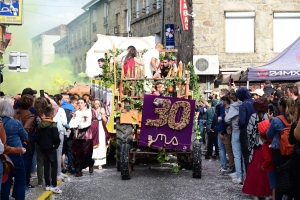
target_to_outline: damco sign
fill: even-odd
[[[189,29],[188,24],[189,19],[188,18],[188,13],[187,0],[180,0],[180,13],[182,24],[183,30],[185,31]]]

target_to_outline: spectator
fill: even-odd
[[[196,117],[198,118],[198,124],[200,128],[201,140],[204,143],[202,144],[206,144],[206,140],[204,132],[204,128],[206,121],[205,119],[204,121],[204,116],[207,110],[207,107],[201,100],[200,103],[198,107],[198,109],[196,113]]]
[[[254,91],[249,93],[252,94],[253,99],[255,100],[263,96],[264,96],[264,91],[261,89],[257,89]]]
[[[242,162],[242,155],[240,139],[240,129],[238,124],[239,114],[239,108],[242,103],[242,102],[237,100],[236,94],[237,93],[233,92],[229,94],[229,98],[231,102],[231,106],[229,110],[229,111],[225,117],[225,122],[230,125],[232,126],[232,139],[231,141],[234,158],[234,161],[236,173],[235,173],[230,177],[232,177],[232,181],[233,183],[242,184],[244,180],[242,180],[245,175],[245,166]],[[244,176],[243,175],[242,168],[243,166],[244,172]]]
[[[12,177],[14,177],[13,193],[13,197],[16,199],[25,200],[25,194],[26,176],[24,162],[22,155],[26,152],[26,148],[22,148],[22,144],[21,140],[28,140],[28,135],[22,125],[20,121],[13,119],[14,111],[12,105],[7,101],[0,101],[0,116],[2,119],[3,124],[6,134],[1,134],[1,140],[5,146],[4,154],[8,154],[9,157],[12,161],[14,165],[14,170],[11,171],[8,178],[6,182],[1,185],[1,200],[9,200],[11,185]]]
[[[57,123],[58,133],[59,131],[60,144],[58,148],[57,149],[57,161],[58,165],[57,172],[57,179],[59,180],[63,180],[64,177],[68,177],[65,174],[61,173],[62,154],[63,147],[64,141],[64,137],[66,133],[66,128],[70,128],[67,121],[66,113],[64,109],[60,107],[57,113],[53,119],[53,121]],[[63,102],[62,97],[63,99],[62,95],[58,94],[53,97],[58,105],[61,106]]]
[[[43,157],[44,169],[44,175],[46,186],[45,190],[48,191],[52,190],[51,191],[55,193],[59,194],[62,192],[57,186],[57,149],[60,145],[60,141],[58,129],[56,124],[53,120],[54,114],[54,109],[51,107],[47,107],[44,111],[44,113],[45,117],[39,125],[36,134],[36,141],[38,145],[39,145],[42,152]],[[50,186],[50,180],[49,175],[51,174],[51,181],[52,184]],[[51,173],[50,172],[50,165],[51,167]]]
[[[257,89],[261,89],[261,88],[260,84],[253,84],[251,87],[251,92],[253,92]]]
[[[300,199],[300,152],[300,141],[295,138],[295,134],[298,134],[299,136],[300,127],[300,123],[298,122],[300,118],[300,101],[296,101],[295,104],[295,113],[294,122],[291,127],[291,130],[289,136],[289,140],[290,144],[294,145],[294,150],[291,157],[291,172],[292,186],[293,196],[295,200]]]
[[[223,175],[227,175],[231,174],[235,172],[234,157],[232,149],[231,139],[232,133],[232,127],[225,123],[224,128],[224,130],[219,137],[220,137],[221,140],[223,140],[225,146],[226,152],[228,155],[229,163],[229,167],[226,172],[223,173]],[[229,112],[230,106],[230,98],[229,100],[228,96],[223,96],[222,99],[223,106],[225,109],[225,119],[227,114]]]
[[[298,91],[298,87],[296,86],[291,86],[293,87],[288,87],[287,94],[287,95],[293,99],[295,101],[296,101],[300,98],[297,96],[299,96]]]
[[[258,129],[258,123],[268,118],[267,112],[268,110],[268,100],[263,97],[255,100],[253,106],[256,112],[251,115],[247,128],[247,132],[248,142],[249,143],[248,148],[250,155],[248,158],[249,163],[246,174],[246,180],[245,178],[243,189],[242,188],[243,193],[252,195],[256,197],[267,197],[271,195],[271,191],[269,183],[267,171],[261,169],[264,159],[263,161],[262,147],[261,149],[262,142],[260,139],[260,135]]]
[[[221,173],[223,173],[227,171],[226,156],[226,152],[224,142],[221,138],[220,136],[221,134],[224,130],[224,125],[223,121],[225,116],[225,109],[222,102],[222,98],[223,96],[227,96],[229,92],[227,89],[221,89],[220,93],[219,95],[221,99],[216,107],[216,113],[218,117],[218,121],[217,123],[216,130],[218,134],[218,141],[219,153],[221,164],[221,170],[220,168]]]
[[[249,92],[246,87],[241,87],[236,91],[236,95],[238,99],[242,101],[242,103],[239,109],[239,122],[238,122],[240,129],[241,133],[240,134],[240,139],[243,157],[244,157],[245,166],[246,172],[247,170],[247,169],[249,161],[249,157],[250,153],[248,149],[248,145],[247,128],[249,121],[250,118],[253,113],[255,113],[255,110],[253,106],[253,100]]]
[[[43,184],[43,166],[44,166],[43,162],[43,158],[41,150],[39,145],[36,142],[35,147],[37,159],[37,172],[38,182],[38,186],[42,186]],[[47,102],[47,99],[42,97],[39,97],[35,102],[34,106],[36,109],[39,121],[39,122],[44,118],[45,118],[44,112],[45,108],[49,105],[51,105],[49,99]]]
[[[72,169],[72,161],[70,151],[71,153],[71,149],[74,133],[71,128],[71,132],[67,131],[67,132],[64,138],[63,154],[62,159],[62,164],[63,166],[62,173],[66,173],[68,171],[71,173],[75,173],[75,171],[76,170]],[[72,117],[71,113],[75,113],[76,112],[75,107],[77,104],[77,99],[71,96],[70,103],[64,100],[63,99],[62,106],[62,107],[65,111],[67,119],[67,123],[68,125]],[[67,157],[68,163],[68,170],[66,167],[65,161],[65,157]]]
[[[215,109],[214,107],[210,107],[208,103],[206,104],[207,108],[207,111],[203,117],[204,120],[206,120],[206,129],[208,138],[207,143],[207,151],[205,155],[205,159],[212,159],[213,155],[212,156],[213,150],[213,145],[215,148],[216,156],[220,156],[218,154],[218,150],[217,135],[215,131],[214,130],[215,126],[212,126],[213,120],[215,116],[217,122],[217,117],[215,113]]]
[[[274,89],[272,88],[271,81],[265,81],[264,85],[264,89],[263,90],[265,95],[272,95],[274,93]]]
[[[290,156],[285,156],[281,155],[280,148],[279,139],[280,141],[280,134],[283,129],[285,126],[283,122],[277,117],[273,117],[273,115],[269,115],[269,118],[271,122],[266,134],[267,138],[269,138],[273,139],[272,144],[271,142],[270,148],[272,148],[272,161],[274,168],[276,176],[276,180],[279,180],[279,175],[278,170],[280,166],[287,162],[290,158]],[[293,99],[289,97],[285,96],[284,96],[280,98],[278,107],[281,114],[290,124],[293,120],[294,104],[295,104]],[[282,194],[280,188],[278,188],[278,184],[277,183],[275,190],[275,194],[276,198],[274,199],[282,199],[282,197],[286,194]]]
[[[14,118],[20,121],[27,132],[28,136],[29,139],[27,141],[23,141],[23,147],[27,150],[25,154],[23,156],[25,166],[26,176],[26,187],[29,188],[34,188],[34,186],[30,184],[30,179],[32,163],[33,156],[35,149],[34,138],[31,142],[30,138],[32,138],[30,135],[32,134],[35,128],[34,122],[35,118],[35,115],[31,113],[29,109],[33,106],[34,101],[33,96],[26,94],[19,99],[18,103],[20,107],[19,109],[15,110],[15,113]]]
[[[218,96],[216,93],[212,92],[211,94],[210,92],[209,98],[211,101],[211,107],[216,107],[216,106],[218,103],[218,98],[217,100]]]
[[[175,62],[170,59],[169,57],[165,56],[163,60],[158,66],[158,73],[153,77],[156,78],[164,78],[169,77],[178,72],[176,71],[178,70]],[[172,74],[170,74],[170,71],[174,73]]]

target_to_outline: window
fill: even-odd
[[[281,52],[290,45],[300,36],[300,31],[299,33],[300,27],[300,12],[291,12],[287,13],[281,12],[279,13],[274,13],[273,24],[273,45],[274,52],[278,53]]]
[[[139,0],[136,0],[136,18],[139,18]]]
[[[151,0],[146,0],[146,14],[150,13],[149,12],[149,1]]]
[[[93,10],[92,13],[92,23],[96,23],[97,21],[97,10]]]
[[[116,21],[117,19],[116,23],[117,21],[117,32],[118,34],[122,31],[120,31],[121,19],[120,14],[119,12],[116,16]]]
[[[160,8],[160,4],[161,0],[157,0],[156,3],[156,9],[159,9]]]
[[[226,49],[226,53],[254,53],[254,19],[255,13],[253,12],[226,12],[225,15],[225,19]]]

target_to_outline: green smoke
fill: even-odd
[[[63,5],[73,4],[83,6],[88,0],[76,1],[65,0],[67,1],[47,0],[42,1],[36,0],[26,0],[24,3],[24,22],[22,26],[10,26],[7,31],[12,33],[12,46],[7,47],[6,52],[3,56],[3,62],[4,64],[8,63],[8,56],[10,51],[29,52],[30,64],[29,72],[25,73],[9,72],[7,68],[3,70],[4,81],[0,86],[0,90],[6,94],[10,94],[14,95],[18,93],[21,93],[24,88],[30,87],[36,90],[40,90],[43,89],[51,94],[55,94],[60,92],[61,85],[64,84],[64,86],[73,85],[75,81],[80,84],[89,84],[89,80],[83,77],[82,73],[80,74],[73,74],[72,69],[73,68],[68,57],[61,58],[56,56],[54,62],[45,66],[41,66],[34,62],[32,57],[31,40],[34,36],[38,35],[42,32],[37,32],[37,24],[41,23],[41,19],[42,15],[38,15],[28,11],[29,10],[34,12],[47,14],[52,9],[66,9],[67,13],[69,8],[34,6],[39,4],[54,5],[63,2]],[[63,23],[64,24],[69,22],[56,19],[57,23],[56,25],[50,25],[43,30],[44,31],[48,30]],[[48,20],[54,20],[50,17]],[[47,24],[47,21],[42,22]]]

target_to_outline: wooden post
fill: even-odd
[[[115,91],[117,89],[117,85],[116,74],[116,49],[114,44],[112,49],[113,53],[113,63],[114,77],[114,85]],[[118,97],[118,101],[120,101],[120,94],[119,96],[120,92],[119,91]]]

